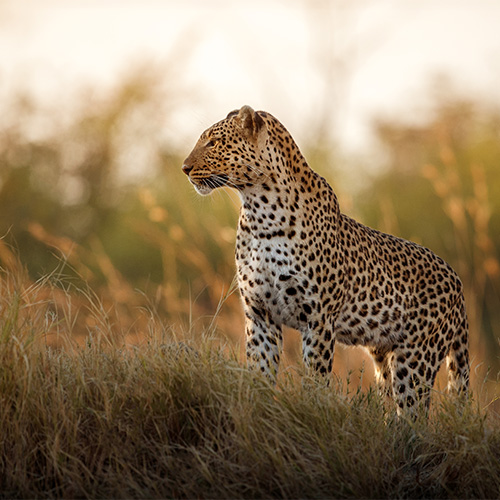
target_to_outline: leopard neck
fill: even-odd
[[[242,203],[241,215],[251,233],[260,237],[288,236],[293,237],[301,220],[307,216],[308,206],[322,206],[325,213],[338,214],[339,210],[337,199],[333,191],[326,181],[309,167],[305,159],[297,148],[294,152],[287,151],[288,156],[277,154],[275,149],[268,148],[268,154],[266,160],[268,167],[267,171],[273,173],[260,182],[240,192]]]

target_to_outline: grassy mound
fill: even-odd
[[[411,422],[396,417],[373,391],[348,394],[338,388],[319,388],[306,379],[301,385],[286,380],[280,388],[271,387],[260,375],[249,372],[238,363],[210,349],[192,350],[182,344],[158,345],[151,344],[132,350],[118,350],[92,342],[71,352],[52,350],[11,335],[4,329],[0,352],[0,496],[7,498],[36,497],[226,498],[387,497],[410,498],[494,498],[500,490],[500,431],[497,421],[487,417],[472,404],[460,411],[445,399],[435,406],[430,418]]]

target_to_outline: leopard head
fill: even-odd
[[[220,121],[202,133],[194,148],[184,162],[182,169],[199,194],[207,195],[217,188],[223,186],[231,187],[241,191],[254,186],[269,177],[270,172],[265,171],[270,168],[264,157],[264,150],[268,133],[266,120],[271,116],[266,113],[254,111],[250,106],[244,106],[239,110],[230,112],[225,119]]]

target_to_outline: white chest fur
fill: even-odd
[[[261,238],[241,230],[238,234],[236,254],[239,287],[244,301],[267,311],[275,322],[296,328],[300,327],[300,322],[297,312],[297,304],[311,302],[314,294],[308,285],[307,277],[303,275],[298,257],[299,249],[302,243],[285,235],[274,235],[268,239],[266,234]]]

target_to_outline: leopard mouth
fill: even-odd
[[[189,178],[195,189],[199,194],[204,196],[210,194],[215,188],[226,186],[230,180],[226,174],[212,174],[206,177],[196,178]]]

